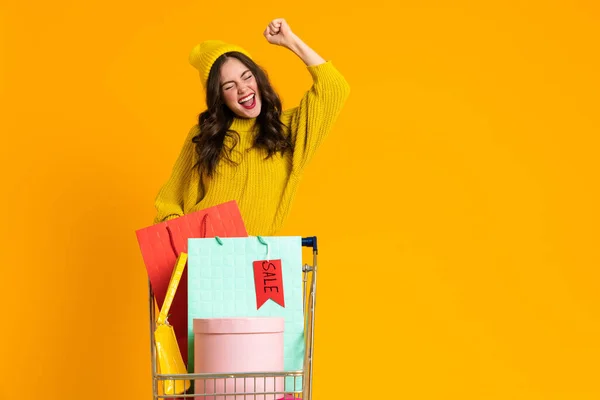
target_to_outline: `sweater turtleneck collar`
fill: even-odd
[[[252,131],[254,127],[256,122],[256,118],[250,118],[248,119],[235,117],[231,125],[230,129],[240,132],[245,132]]]

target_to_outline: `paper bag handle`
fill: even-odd
[[[176,248],[172,231],[171,230],[170,226],[167,225],[166,227],[169,237],[170,245],[175,257],[178,257],[179,255]],[[201,225],[201,233],[199,237],[202,238],[206,238],[207,230],[207,222],[209,215],[208,213],[203,216],[203,217],[200,223]]]

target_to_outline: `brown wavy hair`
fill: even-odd
[[[213,177],[218,162],[222,159],[232,163],[231,153],[239,141],[239,134],[229,128],[236,116],[223,101],[220,82],[220,69],[229,57],[236,58],[246,66],[255,77],[262,104],[260,114],[256,117],[256,122],[259,128],[253,144],[254,148],[264,148],[267,152],[266,159],[279,152],[283,155],[287,151],[291,151],[292,146],[286,126],[281,122],[282,104],[280,98],[273,88],[265,71],[247,56],[239,52],[228,52],[217,59],[211,68],[206,85],[206,99],[207,109],[199,115],[198,122],[200,133],[193,138],[198,156],[197,167],[201,176]],[[230,148],[225,147],[225,137],[229,137],[234,141]]]

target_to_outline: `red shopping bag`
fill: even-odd
[[[162,307],[177,258],[181,252],[187,253],[188,238],[221,237],[244,237],[248,236],[240,211],[235,200],[224,203],[135,231],[138,242],[158,307]],[[179,286],[172,303],[169,321],[175,332],[184,361],[187,366],[187,311],[187,267],[183,273]]]

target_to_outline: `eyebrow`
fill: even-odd
[[[244,71],[240,76],[241,78],[245,76],[244,75],[248,73],[248,72],[252,72],[248,69]],[[226,81],[221,84],[221,87],[229,83],[234,83],[234,81]]]

